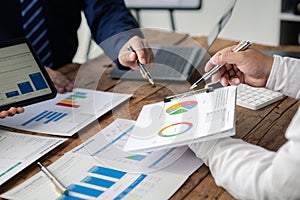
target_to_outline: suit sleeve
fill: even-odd
[[[123,45],[132,37],[136,35],[142,37],[144,36],[139,29],[139,25],[135,19],[131,14],[129,9],[125,5],[123,0],[84,0],[85,4],[85,8],[84,10],[87,20],[89,27],[90,27],[93,39],[97,42],[107,55],[112,60],[119,66],[121,66],[118,61],[118,54]]]

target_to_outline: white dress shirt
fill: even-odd
[[[300,108],[299,108],[285,134],[288,141],[276,152],[270,151],[258,146],[247,143],[240,139],[227,138],[208,142],[191,144],[190,147],[198,157],[202,159],[209,168],[215,180],[217,185],[221,186],[236,198],[241,199],[300,199]],[[274,56],[274,60],[272,69],[266,86],[271,89],[281,92],[296,99],[300,100],[300,59],[285,58],[278,56]]]

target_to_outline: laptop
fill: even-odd
[[[214,42],[230,18],[231,16],[237,0],[232,0],[225,12],[221,18],[213,29],[210,33],[207,38],[207,50],[199,46],[190,46],[168,45],[151,45],[154,55],[154,65],[151,71],[151,75],[154,81],[187,81],[202,61],[202,59],[207,58],[207,52]],[[145,80],[141,75],[139,70],[122,70],[115,66],[109,74],[110,77],[115,78],[134,80]]]

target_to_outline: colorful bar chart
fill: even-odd
[[[74,108],[78,108],[80,107],[75,100],[78,99],[83,99],[87,98],[87,93],[81,92],[74,92],[76,93],[72,94],[66,98],[57,103],[56,105],[61,106]]]
[[[44,111],[32,118],[28,120],[21,124],[21,126],[25,126],[29,125],[33,123],[37,123],[49,124],[51,122],[57,122],[64,118],[65,117],[69,115],[67,113],[63,113],[54,111],[50,111],[46,110]]]

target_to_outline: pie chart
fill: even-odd
[[[162,137],[171,137],[175,136],[188,132],[193,126],[193,124],[189,122],[178,122],[180,123],[175,123],[167,126],[159,130],[158,135]]]
[[[185,101],[183,102],[177,103],[167,108],[166,111],[169,115],[173,115],[180,114],[187,112],[193,108],[197,106],[197,101]]]

